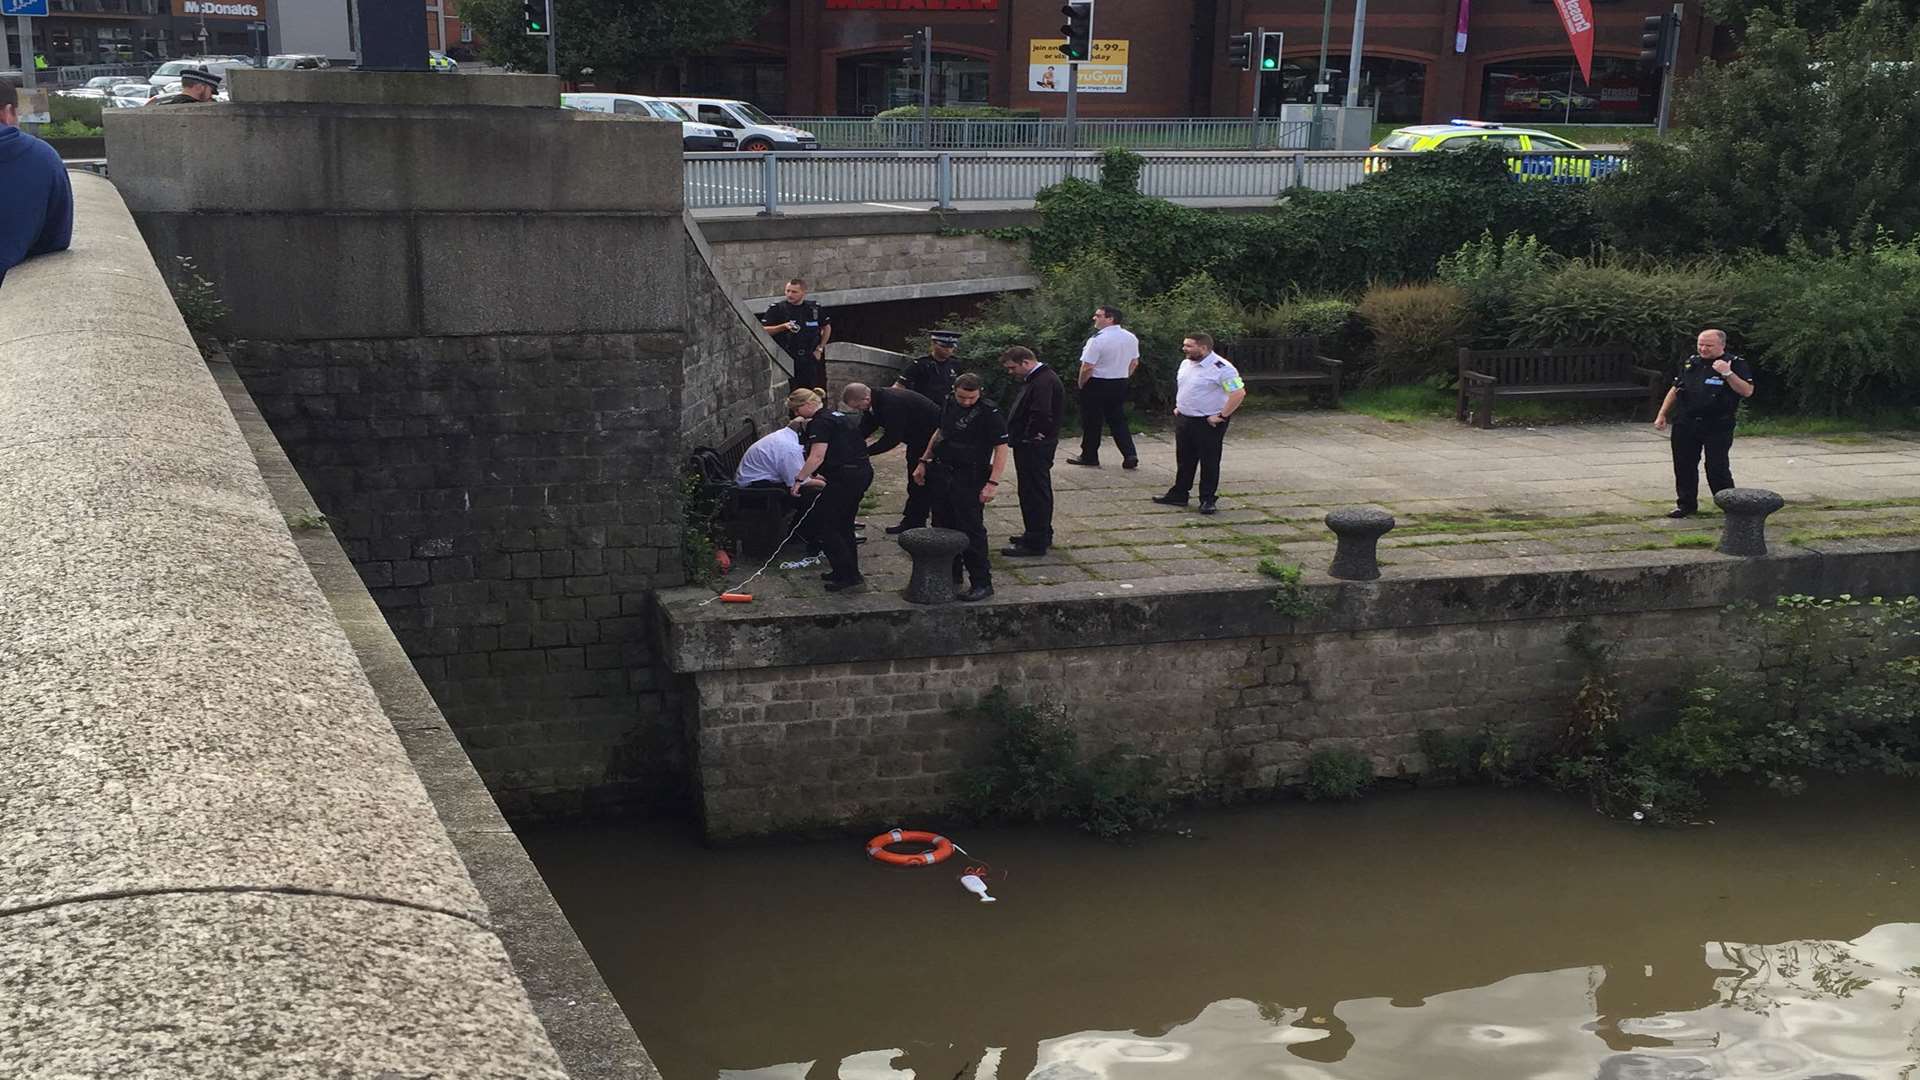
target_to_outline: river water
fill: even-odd
[[[990,869],[991,905],[959,887],[963,861],[903,870],[869,862],[859,841],[707,849],[683,826],[595,826],[529,832],[522,837],[667,1080],[876,1080],[1324,1078],[1704,1080],[1708,1078],[1920,1078],[1920,786],[1833,780],[1796,799],[1755,792],[1720,797],[1714,826],[1668,831],[1607,822],[1576,802],[1546,792],[1460,789],[1384,794],[1346,805],[1285,803],[1188,815],[1175,833],[1124,848],[1056,829],[960,830],[955,838]]]

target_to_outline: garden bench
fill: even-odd
[[[1229,356],[1247,387],[1309,388],[1324,396],[1329,405],[1338,405],[1342,362],[1319,354],[1318,338],[1312,335],[1274,338],[1248,338],[1235,343]]]
[[[1668,383],[1661,372],[1636,365],[1631,350],[1617,346],[1540,349],[1490,350],[1459,349],[1456,420],[1468,421],[1470,402],[1473,424],[1490,429],[1495,398],[1529,400],[1570,399],[1645,398],[1654,409]]]

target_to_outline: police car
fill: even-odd
[[[1585,147],[1543,131],[1485,121],[1455,119],[1445,124],[1410,126],[1396,129],[1369,150],[1373,151],[1418,152],[1437,150],[1458,150],[1475,145],[1495,145],[1511,153],[1509,168],[1520,180],[1578,182],[1610,174],[1622,167],[1617,159],[1558,157],[1557,153],[1585,151]],[[1370,174],[1387,170],[1390,158],[1369,157],[1363,170]]]

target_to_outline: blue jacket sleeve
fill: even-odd
[[[32,256],[65,250],[70,246],[73,221],[73,201],[71,183],[63,164],[58,167],[50,188],[45,224],[40,235],[28,250],[27,255]]]

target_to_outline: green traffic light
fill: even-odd
[[[1271,70],[1276,69],[1278,65],[1276,61],[1270,58],[1267,58],[1262,61],[1262,68],[1265,70]]]

